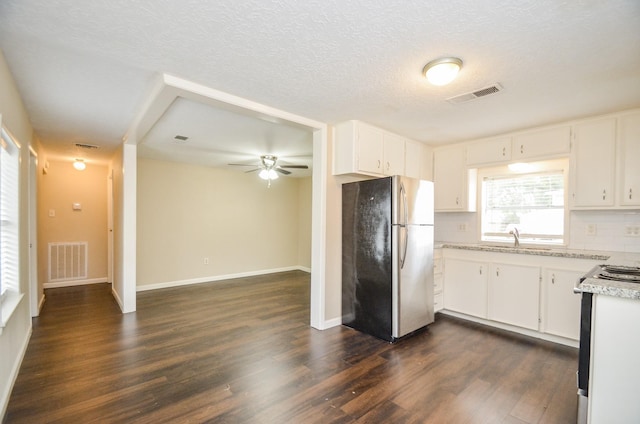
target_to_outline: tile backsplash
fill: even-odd
[[[568,249],[612,251],[640,253],[640,210],[626,210],[600,211],[572,211],[570,215]],[[435,213],[435,240],[439,242],[464,243],[479,243],[479,234],[477,213]]]

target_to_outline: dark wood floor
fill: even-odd
[[[34,320],[33,334],[4,419],[5,423],[175,422],[190,423],[575,423],[577,350],[506,333],[441,315],[426,331],[392,345],[342,326],[320,332],[309,327],[309,275],[302,272],[289,272],[245,279],[138,293],[138,312],[122,315],[111,297],[109,285],[97,285],[46,290],[46,303],[40,317]]]

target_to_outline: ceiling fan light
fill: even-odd
[[[273,180],[274,180],[279,178],[278,173],[273,169],[269,169],[268,174],[268,179]]]
[[[439,86],[442,86],[447,84],[454,80],[462,66],[462,60],[454,57],[446,57],[431,61],[424,67],[423,72],[424,75],[431,84]]]
[[[75,159],[74,163],[73,161],[73,166],[76,170],[81,171],[85,169],[86,168],[86,164],[83,159]]]
[[[269,171],[266,169],[262,169],[258,174],[260,178],[264,180],[268,180],[269,178]]]

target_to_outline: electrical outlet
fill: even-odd
[[[627,225],[625,228],[625,236],[634,237],[640,237],[640,226],[634,225]]]
[[[209,263],[209,258],[207,257],[205,257],[203,263],[204,261],[204,265],[208,265]]]
[[[467,230],[467,223],[461,223],[459,224],[458,224],[457,228],[459,232],[466,232]]]
[[[586,235],[589,236],[595,236],[597,233],[597,225],[595,224],[587,224],[586,227]]]

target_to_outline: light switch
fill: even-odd
[[[49,209],[49,214],[48,212],[49,217],[55,217],[55,209]]]
[[[73,203],[73,210],[78,211],[82,210],[81,204],[79,203]]]

